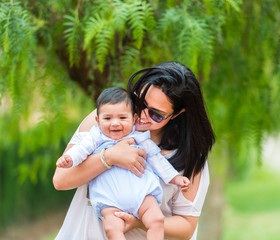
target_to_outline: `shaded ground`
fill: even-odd
[[[27,222],[20,225],[15,226],[11,226],[7,229],[0,235],[0,239],[3,240],[47,240],[54,239],[54,238],[60,227],[61,227],[66,214],[67,209],[64,210],[59,212],[55,212],[49,213],[45,216],[39,219],[34,220],[34,222]]]

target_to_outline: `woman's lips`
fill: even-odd
[[[149,124],[149,122],[141,120],[142,119],[138,119],[136,120],[137,124],[142,125]]]

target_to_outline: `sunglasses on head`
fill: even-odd
[[[167,116],[165,116],[157,111],[158,110],[155,110],[147,106],[146,102],[143,103],[143,104],[145,108],[143,109],[147,108],[148,110],[149,117],[154,121],[158,123],[163,122],[161,121],[165,120],[174,114],[174,113],[171,114]],[[136,99],[136,104],[137,106],[140,102],[139,97],[136,93],[135,91],[134,94],[136,98],[135,101]]]

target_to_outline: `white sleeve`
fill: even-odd
[[[80,143],[83,138],[89,133],[87,132],[81,132],[79,131],[80,127],[83,122],[82,122],[77,129],[72,137],[68,143],[68,145],[73,144],[75,145]]]
[[[88,155],[89,155],[95,150],[99,143],[98,142],[98,136],[100,139],[99,133],[96,127],[93,127],[90,131],[85,134],[78,144],[75,145],[66,152],[65,155],[69,155],[72,159],[73,163],[72,167],[79,165],[80,163],[86,159]]]
[[[206,162],[201,174],[199,186],[194,200],[192,201],[189,200],[184,197],[181,191],[177,191],[172,200],[172,213],[174,214],[190,216],[200,216],[201,212],[204,202],[208,189],[209,185],[209,172],[207,162]]]
[[[160,153],[160,149],[158,147],[152,140],[149,139],[141,143],[144,149],[147,153],[147,160],[150,165],[157,175],[167,184],[177,175],[180,173],[176,170],[174,168],[164,156]]]
[[[174,168],[164,156],[159,153],[152,156],[153,157],[148,157],[147,161],[148,161],[152,168],[161,179],[167,184],[176,176],[179,175],[178,171],[174,169]]]

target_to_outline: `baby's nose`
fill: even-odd
[[[117,126],[121,123],[120,122],[116,120],[112,122],[112,126]]]

